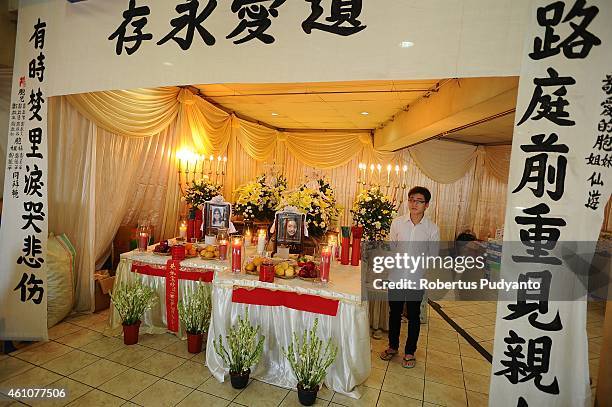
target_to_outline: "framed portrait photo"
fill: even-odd
[[[206,223],[207,231],[209,232],[216,233],[218,228],[229,228],[230,214],[230,204],[225,202],[217,203],[207,202],[205,205]]]
[[[275,220],[276,224],[275,228],[277,233],[276,240],[277,245],[300,245],[302,242],[304,222],[305,217],[302,213],[286,212],[277,212]]]

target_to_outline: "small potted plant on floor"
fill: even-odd
[[[248,383],[250,372],[250,368],[258,363],[263,351],[263,344],[265,337],[259,334],[260,326],[254,327],[248,322],[248,309],[244,318],[238,317],[238,321],[229,331],[226,340],[229,350],[223,345],[221,335],[219,335],[219,340],[213,339],[213,344],[216,352],[222,359],[227,366],[229,366],[229,370],[232,387],[239,389],[245,388]]]
[[[200,353],[202,349],[204,333],[206,333],[210,322],[211,310],[211,295],[209,285],[199,282],[196,288],[189,291],[186,295],[187,300],[179,302],[178,307],[179,317],[187,332],[188,351],[195,354]]]
[[[287,358],[298,381],[297,387],[299,400],[302,405],[309,406],[314,404],[321,383],[325,378],[327,369],[335,360],[337,353],[337,347],[332,343],[331,338],[325,344],[316,334],[319,319],[315,319],[313,328],[309,331],[304,330],[303,336],[300,341],[296,333],[293,333],[293,340],[286,351],[283,347],[283,352]]]
[[[151,288],[143,285],[140,281],[130,283],[120,283],[115,287],[110,295],[115,308],[121,317],[123,328],[124,340],[124,344],[131,345],[138,343],[139,329],[141,319],[145,311],[151,308],[157,299],[155,291]]]

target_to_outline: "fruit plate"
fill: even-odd
[[[284,275],[280,276],[282,275],[275,275],[276,278],[291,280],[291,279],[295,279],[297,276],[295,273],[294,275],[290,277]]]
[[[312,278],[308,278],[299,276],[300,279],[305,281],[314,282],[318,279],[314,277]]]
[[[249,275],[253,275],[257,276],[259,275],[259,271],[255,270],[251,271],[245,270],[245,273]]]
[[[169,252],[166,253],[162,252],[157,252],[153,251],[152,253],[155,255],[160,256],[171,256],[171,253]]]
[[[201,255],[196,255],[193,257],[199,257],[204,260],[220,260],[220,258],[219,256],[211,257],[205,257]]]
[[[199,256],[196,254],[190,255],[186,254],[185,258],[188,259],[195,258]]]

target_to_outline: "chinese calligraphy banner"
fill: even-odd
[[[490,392],[490,406],[590,406],[590,392],[586,324],[588,268],[604,216],[603,211],[612,190],[612,29],[612,4],[605,0],[536,0],[532,10],[523,51],[510,169],[501,275],[506,281],[539,281],[540,289],[532,291],[514,292],[499,298]]]
[[[47,339],[47,307],[45,263],[47,240],[47,84],[49,80],[47,68],[48,42],[47,32],[51,29],[46,18],[50,5],[29,5],[30,10],[19,18],[9,121],[8,148],[4,186],[4,213],[0,233],[0,339]]]

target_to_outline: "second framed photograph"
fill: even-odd
[[[225,202],[221,203],[215,203],[207,202],[205,205],[205,209],[206,223],[207,233],[212,233],[216,234],[218,228],[229,228],[230,214],[230,204]]]
[[[276,214],[276,223],[277,237],[276,239],[277,245],[282,244],[294,245],[302,243],[304,215],[299,213],[287,212],[280,212]]]

